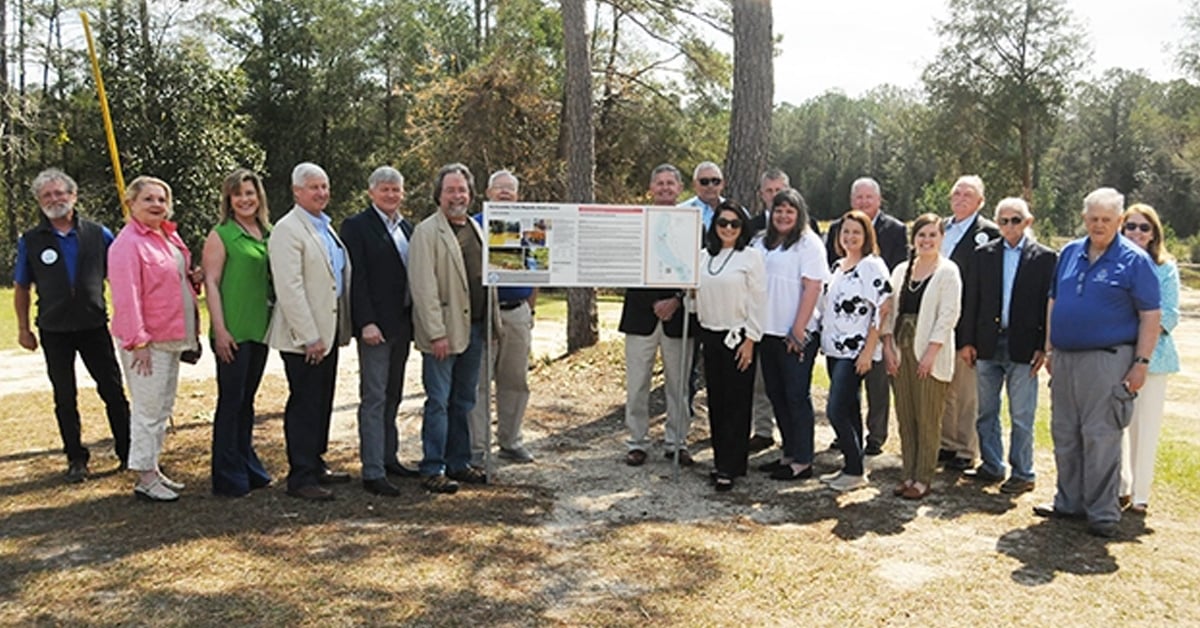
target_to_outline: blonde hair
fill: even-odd
[[[134,200],[143,189],[151,185],[159,186],[164,190],[166,197],[166,218],[169,219],[173,216],[173,197],[171,187],[164,181],[155,177],[142,175],[136,178],[128,185],[125,194],[124,201],[127,207],[131,207]]]
[[[1131,214],[1136,213],[1144,216],[1152,227],[1152,238],[1146,248],[1147,253],[1158,266],[1174,258],[1172,257],[1164,245],[1165,236],[1163,227],[1158,213],[1152,206],[1142,203],[1135,203],[1127,208],[1122,215],[1122,223]]]
[[[224,223],[228,219],[233,216],[232,203],[232,196],[239,191],[243,183],[248,181],[252,183],[255,189],[259,204],[255,218],[261,227],[266,228],[270,227],[269,218],[269,210],[263,185],[259,176],[250,170],[243,168],[238,168],[229,174],[224,180],[221,187],[221,196],[218,215],[218,224]]]

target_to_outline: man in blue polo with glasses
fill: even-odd
[[[721,169],[715,162],[705,161],[696,166],[693,176],[693,189],[695,196],[682,203],[683,206],[691,206],[700,208],[704,230],[708,230],[714,215],[714,208],[725,200],[722,195],[725,185]]]
[[[1159,285],[1151,259],[1142,249],[1119,233],[1125,198],[1113,188],[1099,188],[1085,197],[1083,216],[1088,235],[1063,247],[1051,287],[1048,308],[1048,341],[1044,351],[1047,369],[1051,370],[1052,433],[1058,480],[1053,503],[1033,507],[1035,514],[1046,517],[1087,519],[1089,534],[1106,538],[1115,536],[1120,518],[1119,493],[1122,431],[1130,422],[1134,397],[1145,382],[1150,357],[1157,340],[1161,318]]]

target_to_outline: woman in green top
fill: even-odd
[[[211,323],[210,339],[216,358],[218,397],[213,429],[212,454],[212,492],[216,495],[238,497],[270,484],[271,478],[256,455],[252,443],[255,398],[269,353],[264,341],[271,309],[269,263],[267,253],[267,240],[269,233],[268,207],[260,178],[250,170],[238,169],[231,173],[222,184],[219,221],[207,237],[203,252],[207,302]]]

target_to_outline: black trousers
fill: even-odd
[[[755,367],[754,360],[745,371],[737,369],[736,353],[725,346],[724,340],[727,332],[723,331],[716,332],[700,327],[699,339],[703,348],[705,377],[707,383],[710,429],[715,468],[717,472],[733,477],[743,476],[747,473],[748,455],[748,440],[750,434]]]
[[[123,466],[127,461],[129,450],[130,410],[124,389],[111,335],[106,326],[89,330],[68,332],[41,331],[41,343],[54,396],[56,418],[68,460],[87,462],[90,456],[89,450],[81,443],[81,421],[77,403],[77,384],[75,374],[75,355],[79,355],[97,386],[97,392],[105,404],[107,417],[114,442],[114,451]]]
[[[281,352],[289,387],[289,395],[285,406],[284,427],[289,469],[287,484],[289,491],[318,484],[318,476],[327,468],[322,456],[327,450],[337,371],[338,351],[336,345],[319,364],[308,364],[303,353]]]

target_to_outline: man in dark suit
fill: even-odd
[[[979,415],[976,423],[982,460],[981,467],[963,472],[966,477],[986,482],[996,482],[1004,479],[1003,447],[1000,421],[1001,387],[1007,384],[1012,429],[1009,456],[1011,475],[1001,486],[1001,492],[1015,495],[1034,489],[1033,454],[1033,428],[1037,402],[1037,372],[1043,362],[1048,294],[1057,261],[1057,254],[1035,240],[1029,230],[1033,217],[1025,201],[1019,198],[1006,198],[997,204],[995,215],[1002,237],[977,247],[969,276],[964,279],[963,330],[963,352],[976,364]]]
[[[890,271],[907,258],[908,249],[905,223],[881,210],[882,197],[879,183],[870,177],[863,177],[854,181],[850,189],[850,204],[852,209],[861,211],[871,219],[880,255]],[[866,444],[863,452],[867,455],[879,455],[887,438],[890,408],[889,380],[883,360],[875,362],[863,381],[868,403]],[[831,267],[838,258],[835,245],[839,236],[843,219],[839,217],[830,224],[826,239],[827,259]],[[837,448],[836,440],[833,448]]]
[[[626,424],[630,432],[625,463],[631,466],[639,466],[645,463],[649,446],[649,400],[650,382],[656,355],[661,351],[666,379],[667,419],[665,432],[666,458],[673,458],[678,448],[680,465],[689,466],[694,462],[685,445],[691,418],[687,405],[687,395],[684,389],[691,359],[686,354],[693,343],[682,340],[683,322],[682,292],[674,289],[630,288],[626,292],[618,330],[625,334],[625,352],[627,383]],[[674,206],[683,185],[680,171],[672,164],[662,164],[655,168],[650,179],[650,192],[653,204],[663,206]]]
[[[403,176],[394,168],[383,166],[375,170],[368,179],[368,194],[372,202],[365,210],[345,220],[340,233],[354,267],[351,291],[351,316],[360,364],[360,402],[358,417],[363,486],[365,490],[379,495],[398,496],[400,491],[387,478],[388,474],[404,477],[416,477],[417,472],[400,464],[397,458],[398,442],[396,415],[403,396],[403,385],[412,336],[412,301],[408,286],[407,259],[412,226],[400,213],[404,198]]]
[[[790,188],[790,178],[783,170],[776,168],[772,168],[765,171],[760,177],[759,194],[762,205],[761,210],[751,218],[750,225],[751,231],[756,234],[766,230],[774,198],[780,192]],[[809,227],[819,237],[822,233],[817,219],[810,214],[809,219]]]
[[[955,330],[957,355],[953,376],[946,398],[945,409],[942,419],[942,443],[938,458],[945,461],[947,468],[960,471],[972,468],[980,446],[975,425],[978,415],[977,378],[973,359],[967,359],[970,353],[963,351],[963,341],[967,319],[961,316]],[[945,220],[945,234],[940,253],[956,263],[963,279],[969,275],[976,247],[1000,237],[998,226],[978,213],[985,203],[983,179],[975,175],[964,175],[956,181],[951,191],[950,202],[953,215]]]

